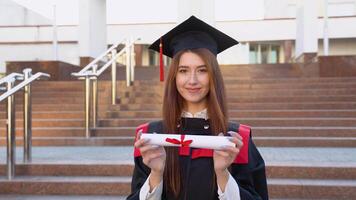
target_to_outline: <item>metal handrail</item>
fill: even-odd
[[[15,93],[24,87],[24,113],[23,111],[24,119],[24,162],[31,162],[32,134],[32,121],[31,114],[32,110],[31,101],[31,88],[30,86],[33,81],[43,76],[50,77],[50,75],[45,73],[39,72],[34,75],[31,75],[32,69],[28,68],[23,70],[23,74],[13,73],[1,79],[0,80],[0,84],[8,83],[6,87],[7,91],[0,96],[0,102],[5,99],[7,99],[7,124],[6,122],[7,130],[7,177],[10,181],[14,177],[15,173],[15,151],[16,147],[15,120]],[[16,80],[23,80],[22,82],[15,86],[14,85]]]
[[[92,97],[92,106],[91,104],[92,112],[92,118],[93,128],[97,128],[98,91],[98,77],[106,70],[111,66],[111,99],[112,105],[116,105],[116,93],[117,95],[116,86],[116,61],[118,57],[122,55],[126,52],[126,58],[131,60],[133,49],[132,47],[137,40],[141,40],[138,38],[134,40],[127,40],[125,43],[125,47],[117,53],[116,48],[124,42],[117,43],[112,46],[107,50],[91,62],[88,65],[78,72],[70,74],[73,76],[78,77],[78,79],[85,79],[85,95],[84,99],[85,105],[84,104],[85,117],[85,134],[87,138],[90,138],[90,97]],[[131,62],[126,62],[126,71],[131,73],[126,74],[127,86],[131,85],[133,78],[133,67]],[[110,54],[111,54],[111,58],[98,70],[98,62]],[[91,90],[92,90],[92,95],[90,94]],[[92,89],[91,88],[91,81],[92,83]]]
[[[42,76],[48,77],[49,79],[50,75],[45,73],[39,72],[37,73],[29,78],[30,79],[25,80],[14,87],[10,90],[4,93],[0,96],[0,102],[10,96],[17,92],[17,91],[21,89],[35,80]],[[18,75],[18,74],[14,75],[13,76],[7,79],[9,81],[0,82],[0,84],[7,82],[12,82],[12,80],[15,81],[15,80],[14,76],[19,76]],[[23,77],[23,76],[21,73],[20,75]],[[20,80],[22,79],[18,79],[16,80]]]
[[[80,74],[84,73],[89,70],[98,62],[103,58],[109,54],[112,50],[117,48],[118,46],[124,42],[124,40],[122,41],[117,43],[113,45],[108,49],[97,57],[81,70],[76,74]]]
[[[21,80],[23,78],[23,74],[16,73],[12,73],[0,79],[0,85],[1,85],[5,83],[12,82],[16,80]]]

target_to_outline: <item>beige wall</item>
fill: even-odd
[[[352,38],[348,39],[334,39],[330,40],[329,45],[329,55],[356,55],[356,40],[355,38]],[[318,51],[318,55],[324,55],[323,50],[323,40],[319,40]]]

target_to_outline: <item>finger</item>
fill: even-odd
[[[230,155],[226,152],[221,150],[215,150],[214,152],[220,156],[228,158],[229,156]]]
[[[140,139],[142,135],[142,130],[141,128],[138,132],[137,137],[138,135],[138,139]]]
[[[159,150],[159,146],[155,145],[144,145],[146,146],[142,146],[140,149],[141,154],[145,154],[151,151],[157,151],[157,150],[161,152],[161,150]]]
[[[230,137],[229,140],[230,141],[234,143],[235,144],[237,144],[239,140],[238,138],[234,137]]]
[[[140,139],[135,142],[134,145],[136,148],[139,148],[145,145],[149,142],[149,139],[143,138],[145,139]]]
[[[158,153],[153,153],[146,156],[144,159],[147,163],[151,162],[153,160],[164,156],[164,153],[160,152],[156,152]]]
[[[231,146],[225,146],[225,147],[219,150],[220,151],[227,153],[232,156],[236,156],[239,152],[239,148],[238,148]]]
[[[243,143],[243,141],[239,140],[237,144],[236,145],[236,146],[239,150],[244,144]]]
[[[231,155],[235,156],[239,153],[239,149],[231,146],[227,146],[229,147],[226,147],[223,151]]]
[[[242,139],[241,135],[236,132],[232,131],[228,131],[228,132],[232,137],[236,137],[241,140],[242,140]]]
[[[233,137],[229,139],[229,140],[235,144],[237,148],[241,148],[243,145],[243,144],[242,140],[237,139],[239,138]]]

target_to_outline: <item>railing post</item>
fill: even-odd
[[[131,71],[130,69],[131,74],[131,78],[130,79],[131,85],[133,85],[135,72],[135,62],[134,57],[135,59],[134,46],[134,40],[135,39],[131,38],[130,49],[130,63]]]
[[[15,156],[16,152],[15,129],[15,96],[14,94],[8,97],[7,98],[7,125],[6,123],[7,129],[7,177],[9,180],[13,179],[13,178],[15,174]],[[14,81],[10,81],[8,82],[7,83],[7,91],[10,91],[11,89],[14,85]]]
[[[97,126],[97,122],[98,104],[98,77],[94,76],[92,81],[93,85],[92,83],[92,116],[93,122],[92,120],[93,125],[93,128],[96,128]],[[97,65],[94,65],[92,69],[93,69],[93,73],[96,73],[97,71]]]
[[[130,64],[131,65],[130,51],[131,53],[130,48],[130,43],[128,39],[126,42],[125,48],[126,56],[126,84],[128,88],[131,84],[131,71],[130,73],[131,70]]]
[[[24,144],[23,159],[24,163],[28,163],[31,162],[32,158],[32,149],[31,151],[32,145],[32,115],[31,94],[31,85],[29,84],[24,87],[23,109],[24,125]],[[31,75],[32,69],[28,68],[23,70],[24,78],[24,80],[28,80],[32,75],[32,73]]]
[[[112,100],[112,105],[115,105],[116,103],[116,79],[117,81],[116,73],[117,75],[116,68],[116,60],[114,60],[112,63],[112,67],[111,71],[112,79],[111,87],[112,91],[111,90]],[[111,59],[115,59],[116,55],[117,52],[116,49],[113,49],[111,53]]]
[[[90,76],[86,75],[88,76],[85,76],[85,103],[84,107],[85,113],[85,132],[86,138],[89,138],[90,136]]]

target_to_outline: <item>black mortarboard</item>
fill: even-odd
[[[163,45],[162,49],[162,53],[168,57],[172,57],[178,52],[182,50],[190,49],[205,48],[211,51],[215,55],[234,45],[239,43],[234,39],[213,27],[199,19],[194,16],[192,16],[186,20],[161,37],[161,38],[155,41],[149,48],[158,52],[160,52],[160,43]]]

